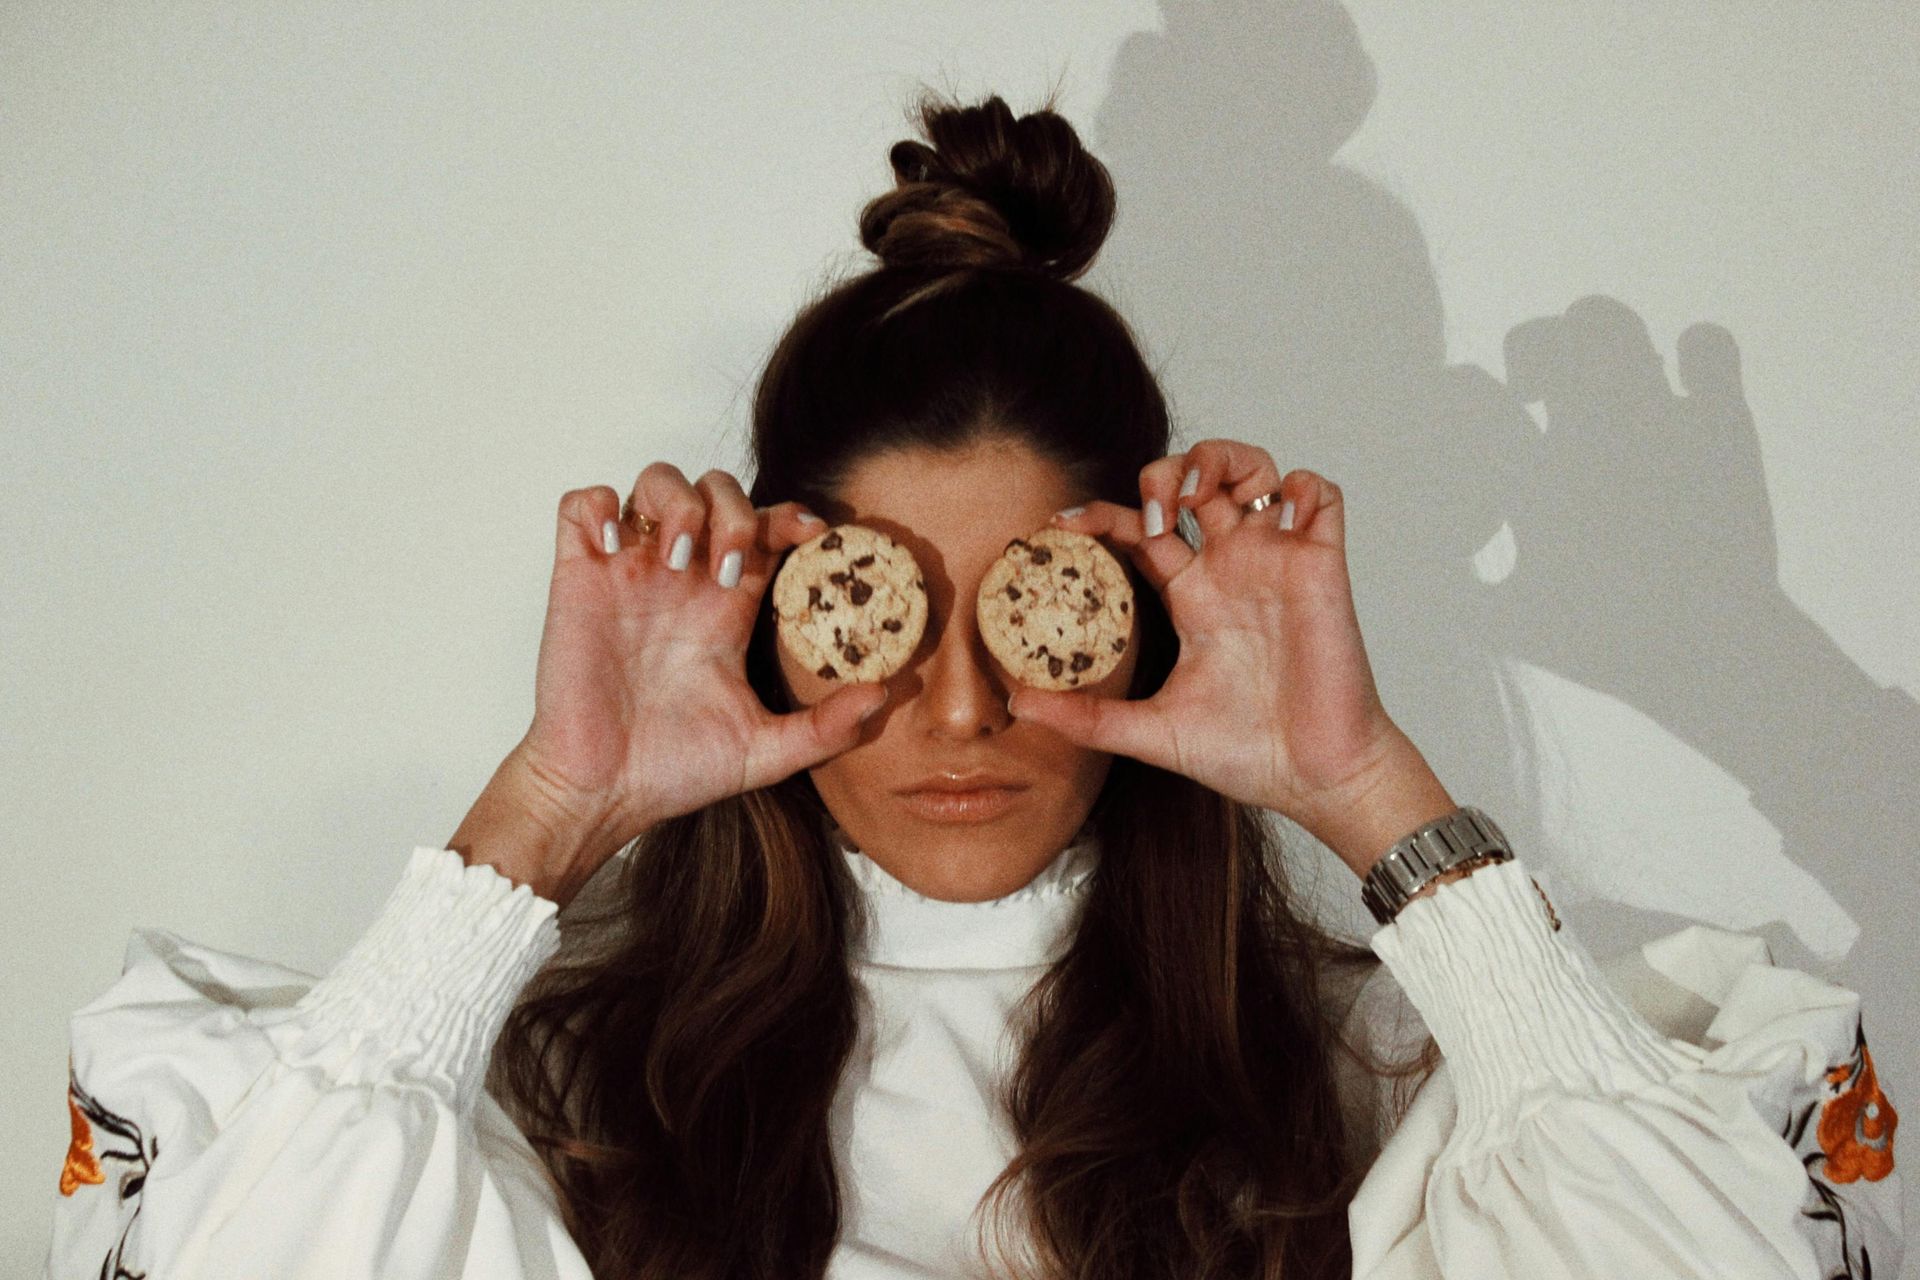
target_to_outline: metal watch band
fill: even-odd
[[[1425,825],[1395,843],[1369,870],[1363,881],[1362,899],[1380,925],[1388,924],[1415,893],[1443,873],[1471,861],[1505,862],[1515,857],[1503,832],[1485,812],[1473,806],[1465,806]]]

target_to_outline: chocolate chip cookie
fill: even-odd
[[[975,604],[983,641],[1005,669],[1024,684],[1043,689],[1064,690],[1098,682],[1118,666],[1131,641],[1134,592],[1120,562],[1097,539],[1079,532],[1045,526],[1027,537],[1013,539],[983,577]]]
[[[877,530],[851,523],[837,525],[789,552],[771,588],[779,639],[800,663],[823,679],[877,683],[903,667],[921,642],[928,616],[928,599],[921,570],[910,551]]]

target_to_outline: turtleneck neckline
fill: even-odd
[[[1070,946],[1099,857],[1099,843],[1091,827],[1086,827],[1025,885],[998,898],[967,903],[930,898],[908,887],[857,847],[839,824],[828,822],[829,840],[842,856],[859,893],[864,929],[856,923],[850,945],[855,961],[878,966],[935,969],[1007,969],[1053,964]]]

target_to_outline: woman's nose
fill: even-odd
[[[971,737],[1003,729],[1012,719],[1005,706],[1010,692],[1003,672],[979,634],[971,608],[958,618],[950,617],[936,630],[934,651],[921,669],[922,688],[919,697],[926,703],[926,717],[947,734],[958,737]]]

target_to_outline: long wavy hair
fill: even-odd
[[[1263,813],[1177,775],[1118,755],[1089,818],[1102,850],[1075,939],[1018,1008],[1023,1050],[1001,1094],[1019,1152],[980,1201],[975,1242],[990,1270],[1061,1279],[1347,1277],[1351,1266],[1345,1211],[1365,1170],[1335,1092],[1334,1054],[1349,1053],[1371,1073],[1424,1079],[1437,1059],[1430,1036],[1417,1059],[1392,1065],[1339,1036],[1338,974],[1369,974],[1378,957],[1297,915],[1280,841]],[[647,830],[563,916],[562,948],[510,1015],[494,1054],[492,1089],[540,1150],[560,1189],[568,1228],[602,1280],[782,1280],[823,1275],[842,1223],[828,1111],[856,1035],[855,985],[846,948],[858,892],[827,834],[828,813],[804,770],[777,784],[729,798]],[[921,137],[891,147],[896,185],[861,210],[859,234],[880,265],[827,287],[803,308],[771,352],[752,403],[752,501],[826,503],[861,460],[894,447],[957,449],[991,437],[1015,437],[1057,464],[1087,493],[1133,506],[1141,467],[1171,451],[1168,405],[1126,321],[1102,299],[1071,282],[1088,268],[1115,218],[1112,178],[1051,104],[1017,118],[997,95],[965,107],[927,93],[917,107]],[[1157,595],[1131,566],[1143,637],[1130,697],[1150,697],[1174,666],[1179,641]],[[791,710],[778,670],[769,591],[745,654],[746,676],[770,709]]]

